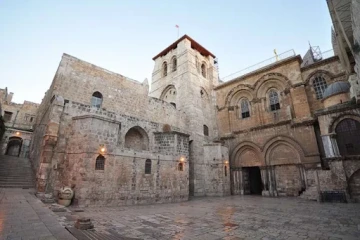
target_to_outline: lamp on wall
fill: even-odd
[[[101,154],[105,154],[106,150],[105,146],[104,145],[100,145],[100,152]]]
[[[179,160],[181,163],[184,163],[186,159],[184,156],[181,156]]]
[[[225,160],[224,164],[227,165],[229,162],[230,161]]]
[[[16,133],[16,136],[19,136],[20,134],[20,132],[18,130]]]

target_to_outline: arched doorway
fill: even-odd
[[[355,200],[356,202],[360,202],[360,169],[359,169],[350,177],[348,185],[349,185],[349,189],[351,198]]]
[[[235,157],[231,167],[231,187],[233,195],[244,194],[251,194],[260,195],[262,194],[263,186],[260,167],[263,166],[259,156],[258,151],[254,148],[250,146],[246,145],[239,149]]]
[[[7,146],[5,155],[14,156],[18,157],[20,154],[21,149],[22,145],[22,138],[18,137],[10,137]]]

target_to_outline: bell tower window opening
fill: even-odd
[[[271,111],[275,111],[280,109],[280,106],[278,94],[275,90],[270,90],[269,95],[270,109]]]
[[[204,78],[206,78],[206,65],[203,63],[201,66],[201,73]]]
[[[177,69],[177,58],[175,57],[173,57],[172,62],[172,70],[174,73]]]
[[[207,125],[203,125],[203,132],[204,136],[209,136],[209,129]]]
[[[167,76],[167,62],[164,62],[162,68],[162,73],[164,77]]]

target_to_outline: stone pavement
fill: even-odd
[[[75,239],[65,228],[60,225],[56,218],[57,216],[38,199],[34,195],[33,190],[14,188],[0,188],[0,240],[57,240],[70,240]]]
[[[63,213],[57,213],[63,225],[73,226],[73,221],[78,217],[87,217],[91,218],[96,230],[105,233],[117,232],[124,237],[140,239],[190,239],[195,240],[200,239],[211,240],[220,239],[227,240],[252,239],[360,239],[360,204],[344,204],[320,203],[294,198],[268,198],[253,196],[230,196],[221,198],[203,198],[181,203],[138,206],[116,207],[93,207],[83,208],[84,212],[75,212],[75,208],[69,208],[69,212]]]

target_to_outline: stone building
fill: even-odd
[[[218,84],[218,77],[212,54],[188,36],[184,36],[156,56],[151,91],[146,80],[141,83],[64,54],[50,88],[47,92],[38,110],[34,135],[31,147],[31,161],[37,172],[37,191],[42,192],[55,192],[62,186],[72,186],[76,193],[75,198],[78,203],[87,205],[100,204],[114,205],[181,201],[188,200],[189,194],[206,196],[213,195],[230,195],[230,178],[227,148],[212,140],[217,134],[216,129],[214,95],[212,88]]]
[[[335,56],[316,55],[312,47],[303,59],[292,51],[274,57],[269,64],[250,69],[225,82],[219,80],[216,56],[186,34],[155,56],[151,84],[146,79],[141,83],[68,55],[63,55],[53,80],[40,105],[25,102],[21,105],[11,104],[11,95],[5,90],[0,90],[1,104],[9,133],[2,143],[2,153],[26,156],[28,142],[19,149],[13,140],[20,135],[30,141],[30,160],[37,175],[37,192],[56,194],[61,187],[70,185],[75,191],[75,203],[82,205],[121,205],[186,201],[191,196],[218,196],[244,194],[258,194],[264,196],[300,196],[307,199],[324,200],[334,197],[348,201],[360,201],[360,121],[358,43],[358,20],[359,1],[341,0],[344,4],[352,4],[348,11],[353,11],[352,30],[344,32],[341,23],[348,24],[346,16],[340,19],[336,12],[340,6],[335,2],[328,0],[329,10],[334,22],[333,45]]]
[[[35,122],[35,118],[37,111],[38,104],[27,101],[25,100],[23,104],[19,104],[12,102],[13,92],[8,92],[8,88],[0,89],[0,95],[1,115],[4,122],[5,128],[2,138],[0,138],[0,155],[7,155],[23,157],[29,157],[29,148],[33,130],[33,125]]]

